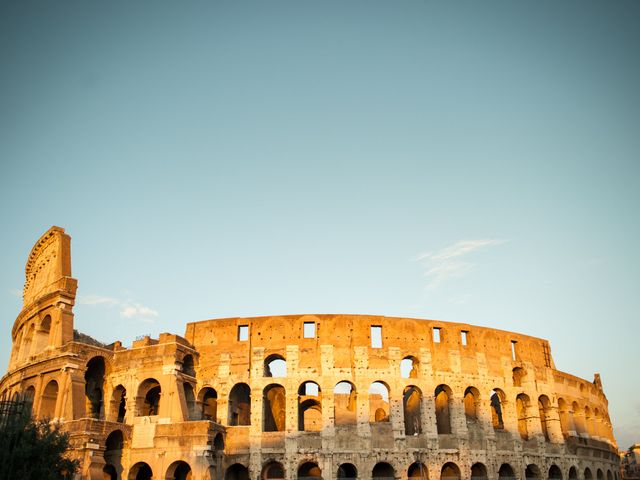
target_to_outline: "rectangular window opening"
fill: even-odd
[[[463,346],[467,346],[468,344],[468,333],[470,332],[462,330],[464,331],[461,331],[461,342]]]
[[[371,326],[371,347],[374,348],[382,348],[382,327],[380,326]]]
[[[246,341],[248,340],[249,332],[249,326],[247,325],[239,325],[238,328],[238,341]]]
[[[316,323],[314,322],[304,322],[303,327],[303,338],[316,338]]]
[[[511,347],[512,359],[513,360],[515,361],[517,358],[517,354],[516,347],[517,341],[513,341],[512,339],[511,343]]]
[[[441,328],[437,327],[434,327],[433,330],[433,342],[436,343],[440,343],[441,341]]]

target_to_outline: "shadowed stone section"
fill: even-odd
[[[619,480],[619,462],[602,381],[596,373],[593,382],[556,370],[547,340],[463,323],[363,315],[318,314],[216,319],[187,324],[184,337],[169,333],[137,339],[128,349],[118,341],[108,345],[73,330],[76,282],[71,276],[70,236],[54,226],[32,248],[25,271],[25,303],[12,328],[12,352],[7,374],[0,381],[0,399],[9,400],[22,394],[29,399],[34,416],[60,421],[70,436],[73,457],[81,461],[80,479],[293,480],[297,479],[466,480],[528,479]]]

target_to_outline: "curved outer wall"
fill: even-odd
[[[26,267],[25,303],[12,329],[13,347],[8,372],[0,381],[0,396],[5,400],[27,398],[35,417],[59,419],[70,434],[74,456],[81,461],[80,479],[142,478],[240,479],[321,477],[396,478],[539,478],[618,479],[619,459],[599,376],[590,382],[556,370],[547,340],[464,324],[427,320],[351,315],[304,315],[210,320],[187,324],[185,337],[162,333],[158,339],[142,338],[126,349],[118,342],[107,346],[72,330],[76,282],[71,276],[70,239],[59,227],[52,227],[33,248]]]

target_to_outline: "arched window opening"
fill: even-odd
[[[597,470],[597,477],[596,475],[597,480],[604,480],[604,476],[603,472],[599,467]]]
[[[353,464],[349,463],[343,463],[338,467],[337,474],[337,479],[352,480],[357,478],[357,468]]]
[[[55,417],[57,400],[58,398],[58,384],[55,380],[51,380],[46,386],[44,390],[41,398],[40,407],[40,418],[47,419],[52,419]]]
[[[570,467],[568,476],[570,480],[577,480],[578,476],[576,467],[572,466],[573,467]]]
[[[478,407],[477,405],[479,397],[479,392],[476,388],[472,387],[468,387],[465,391],[464,398],[464,404],[465,416],[467,423],[473,424],[477,422],[478,418]]]
[[[193,356],[190,354],[188,354],[183,357],[181,368],[181,372],[185,375],[192,376],[190,377],[195,377],[196,375]]]
[[[303,382],[298,389],[298,430],[302,431],[317,432],[322,430],[322,412],[320,390],[319,386],[313,382]]]
[[[380,462],[375,465],[372,472],[372,480],[393,480],[395,477],[395,471],[393,467],[388,463],[384,462]]]
[[[405,430],[405,435],[419,435],[422,431],[421,427],[422,393],[418,387],[410,385],[405,388],[403,392],[403,406]]]
[[[346,381],[340,381],[334,388],[334,417],[336,425],[341,425],[356,424],[357,396],[354,385]]]
[[[202,419],[217,422],[217,394],[216,390],[210,387],[206,387],[201,389],[198,397],[200,403],[202,407],[202,411],[201,413]]]
[[[152,378],[142,381],[138,390],[138,403],[137,410],[138,416],[154,416],[159,414],[161,392],[161,388],[159,382]]]
[[[606,476],[607,480],[613,480],[613,476],[611,470],[607,470],[607,472]]]
[[[297,478],[300,480],[305,479],[310,480],[314,479],[321,480],[322,477],[321,470],[316,462],[304,462],[298,469],[298,473]]]
[[[281,463],[273,461],[266,464],[263,468],[262,476],[261,476],[263,480],[283,480],[285,477],[285,473],[283,465]]]
[[[577,402],[573,402],[572,407],[573,415],[575,430],[579,436],[586,436],[587,432],[585,424],[585,420],[584,411]]]
[[[280,355],[274,354],[267,357],[264,362],[264,377],[286,377],[287,371],[285,358]]]
[[[126,389],[122,385],[118,385],[114,390],[111,404],[112,418],[115,417],[117,422],[122,423],[125,421],[126,409]]]
[[[538,466],[534,464],[531,464],[526,467],[525,472],[525,476],[526,480],[540,480],[541,478],[540,470]]]
[[[523,368],[519,367],[515,367],[512,371],[513,386],[516,387],[521,387],[525,376],[525,371]]]
[[[561,480],[562,478],[562,474],[560,469],[557,465],[553,464],[552,464],[549,470],[548,478],[550,479]]]
[[[132,467],[129,472],[128,480],[151,480],[153,476],[153,473],[149,465],[143,462],[139,462]]]
[[[529,403],[529,399],[527,395],[523,394],[519,394],[516,398],[516,408],[518,420],[518,430],[520,435],[523,440],[528,440],[527,410]]]
[[[592,480],[593,476],[591,470],[587,467],[584,472],[584,480]]]
[[[409,467],[407,473],[409,479],[422,480],[428,480],[428,470],[426,466],[421,462],[413,462]]]
[[[225,473],[225,480],[249,480],[249,473],[248,468],[243,465],[237,463],[232,465],[228,468]]]
[[[418,361],[415,357],[411,356],[407,356],[401,361],[400,366],[401,378],[417,378],[418,374]]]
[[[471,466],[471,480],[487,480],[488,476],[487,473],[487,469],[485,465],[481,463],[477,463]]]
[[[228,426],[245,426],[250,425],[250,408],[251,404],[250,395],[250,387],[244,383],[235,384],[229,395],[228,406]]]
[[[25,405],[29,413],[32,413],[33,404],[35,399],[35,387],[33,386],[29,386],[25,391],[24,397],[25,403],[27,405]]]
[[[26,333],[23,339],[23,343],[20,349],[20,360],[26,360],[31,356],[32,342],[35,332],[34,324],[31,324],[28,328]]]
[[[449,462],[444,464],[441,470],[441,479],[452,480],[460,480],[460,471],[458,466],[455,463]]]
[[[499,470],[498,475],[498,479],[503,480],[514,480],[515,476],[513,468],[508,464],[502,464]]]
[[[549,429],[550,415],[550,402],[547,396],[541,395],[538,400],[538,407],[542,433],[546,442],[550,441]]]
[[[439,385],[435,391],[435,405],[437,429],[438,434],[450,434],[451,432],[450,405],[451,397],[451,391],[449,387],[445,385]]]
[[[221,452],[225,451],[224,450],[224,439],[222,434],[218,433],[215,437],[213,443],[214,451]]]
[[[371,384],[369,390],[369,408],[370,416],[369,420],[371,423],[384,422],[389,422],[389,389],[383,382],[377,381]]]
[[[495,389],[491,392],[490,401],[492,417],[492,423],[494,430],[504,430],[503,413],[504,398],[504,394],[501,390]]]
[[[571,429],[571,416],[567,402],[566,403],[561,397],[558,401],[558,405],[560,424],[562,433],[565,439],[567,438]]]
[[[108,472],[111,477],[106,477],[108,478],[117,480],[122,473],[123,469],[122,462],[122,453],[124,446],[124,439],[122,431],[118,430],[115,430],[109,434],[106,439],[105,446],[104,459],[106,463],[105,469],[111,467]]]
[[[90,418],[99,419],[104,417],[103,404],[104,381],[105,375],[105,362],[103,357],[93,357],[87,364],[87,369],[85,373],[85,384],[86,410],[87,414]]]
[[[286,411],[286,394],[283,386],[276,384],[266,386],[263,392],[263,431],[268,432],[285,431]]]
[[[45,350],[49,345],[50,334],[51,326],[51,315],[46,315],[38,327],[35,333],[36,336],[35,341],[35,352],[39,353]]]
[[[165,480],[191,480],[192,476],[191,467],[186,462],[182,461],[178,461],[171,464],[167,470]]]
[[[196,412],[196,404],[194,392],[192,385],[188,383],[184,383],[183,388],[186,406],[185,420],[199,420],[198,416]]]

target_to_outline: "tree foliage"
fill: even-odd
[[[34,421],[28,414],[14,414],[9,417],[0,418],[0,480],[18,479],[23,480],[58,480],[71,479],[78,468],[78,461],[67,458],[65,454],[69,447],[68,434],[61,431],[59,425],[45,420]]]

